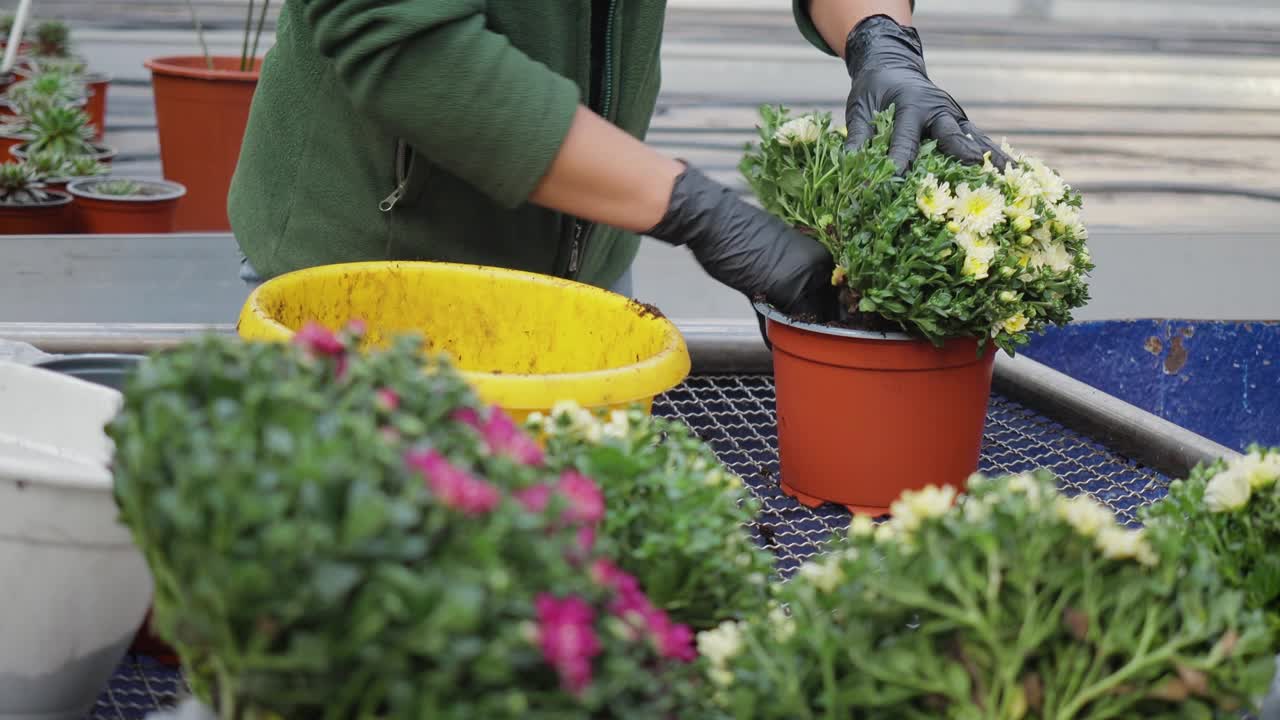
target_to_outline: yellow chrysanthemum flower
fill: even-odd
[[[1005,200],[1003,195],[997,188],[986,186],[974,189],[963,183],[957,188],[954,205],[950,211],[950,217],[965,230],[983,236],[990,234],[993,229],[1004,221]]]
[[[1024,313],[1019,312],[1013,316],[1004,320],[1001,324],[1002,329],[1009,334],[1015,334],[1024,330],[1028,324],[1028,320]]]

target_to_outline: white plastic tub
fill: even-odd
[[[147,567],[126,529],[118,523],[109,468],[112,446],[103,428],[120,407],[120,392],[49,370],[0,361],[0,720],[83,720],[103,690],[137,630],[152,599],[152,581]]]

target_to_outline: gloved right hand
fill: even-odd
[[[703,269],[716,280],[742,293],[752,300],[761,297],[778,309],[791,315],[827,318],[835,306],[835,294],[831,279],[834,263],[828,251],[818,241],[795,230],[775,216],[748,203],[730,188],[711,179],[695,168],[688,166],[676,179],[667,211],[661,221],[644,234],[672,245],[687,245]]]

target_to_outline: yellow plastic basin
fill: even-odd
[[[445,351],[485,401],[500,406],[520,419],[535,411],[547,412],[557,401],[573,400],[589,408],[619,408],[639,404],[648,410],[654,397],[682,382],[691,368],[686,344],[674,324],[628,298],[592,286],[538,274],[490,267],[429,262],[362,262],[305,269],[273,278],[252,291],[241,311],[237,332],[246,340],[284,341],[311,320],[336,330],[352,320],[363,320],[368,327],[364,348],[385,346],[397,333],[414,332],[424,335],[433,351]]]

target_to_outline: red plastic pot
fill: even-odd
[[[25,144],[30,138],[12,135],[0,134],[0,162],[5,162],[14,157],[11,152],[12,148]]]
[[[905,489],[917,490],[931,484],[962,489],[968,477],[977,470],[992,380],[995,347],[979,355],[976,339],[957,339],[939,348],[928,341],[906,335],[848,330],[794,321],[768,306],[757,304],[757,311],[765,315],[773,354],[782,491],[812,508],[827,502],[845,506],[852,512],[882,516]]]
[[[75,226],[79,231],[91,234],[157,234],[174,232],[177,205],[187,191],[182,185],[173,182],[133,179],[144,189],[144,194],[133,196],[115,196],[98,193],[94,189],[100,184],[117,178],[84,178],[68,182],[67,191],[74,199]]]
[[[154,58],[145,63],[152,73],[163,175],[187,186],[188,194],[177,206],[177,229],[181,231],[226,231],[231,228],[226,210],[229,187],[237,163],[253,95],[259,76],[260,61],[255,62],[255,70],[248,72],[239,71],[239,57],[219,56],[213,58],[214,69],[209,69],[202,56]]]
[[[14,206],[0,204],[0,235],[27,235],[62,234],[70,231],[69,209],[72,199],[68,194],[59,192],[49,192],[53,199],[43,204]]]

